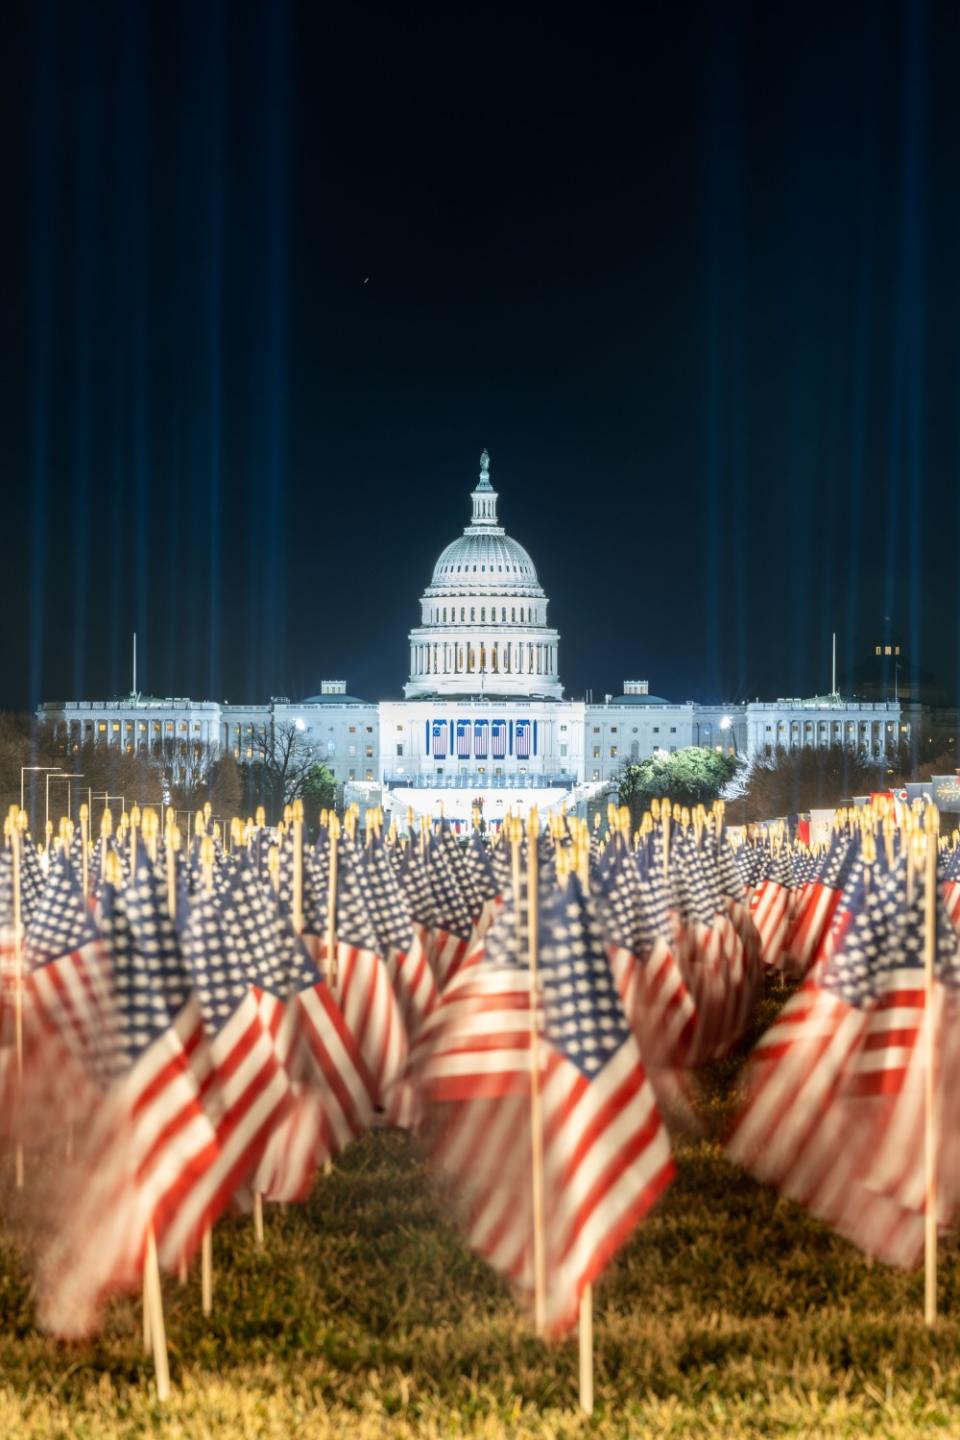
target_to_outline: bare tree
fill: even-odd
[[[272,822],[279,818],[285,805],[302,796],[308,775],[317,762],[316,749],[292,723],[258,725],[247,737],[247,745],[252,749],[252,758],[242,767],[248,796],[256,804],[263,804]]]

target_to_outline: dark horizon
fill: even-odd
[[[482,447],[488,446],[505,529],[529,550],[551,604],[566,695],[618,693],[628,677],[671,700],[730,701],[824,692],[830,683],[830,632],[837,631],[841,675],[855,669],[890,622],[906,654],[960,700],[960,585],[954,561],[960,517],[960,198],[956,186],[960,10],[916,3],[777,9],[748,4],[651,6],[627,20],[611,9],[575,23],[537,14],[337,12],[299,3],[63,5],[39,0],[11,8],[3,76],[8,209],[0,250],[5,277],[4,492],[10,507],[8,595],[16,597],[0,680],[0,705],[103,698],[129,690],[131,632],[138,631],[142,690],[235,702],[310,695],[330,676],[371,701],[402,694],[408,637],[438,553],[465,525]]]

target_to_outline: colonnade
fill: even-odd
[[[555,642],[497,640],[485,641],[448,641],[414,642],[411,646],[411,675],[510,674],[555,677],[557,668],[557,646]]]

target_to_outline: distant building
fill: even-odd
[[[559,675],[559,633],[547,623],[548,602],[529,554],[499,523],[487,452],[483,453],[469,524],[439,557],[420,603],[420,622],[410,633],[410,671],[402,699],[373,702],[348,695],[344,680],[322,681],[319,694],[297,701],[281,698],[250,706],[133,695],[113,701],[74,701],[42,704],[39,713],[57,732],[69,753],[86,740],[136,750],[163,748],[173,757],[186,742],[233,753],[240,762],[256,759],[258,737],[292,726],[350,794],[393,811],[437,814],[441,801],[446,816],[469,825],[474,801],[481,800],[486,823],[497,825],[509,809],[536,803],[545,811],[593,797],[614,778],[624,763],[697,744],[746,756],[840,743],[880,759],[903,737],[900,705],[888,698],[858,701],[832,696],[730,705],[675,702],[650,693],[647,680],[626,680],[621,694],[596,703],[564,698]]]

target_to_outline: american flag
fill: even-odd
[[[771,969],[780,968],[785,941],[790,930],[793,913],[793,877],[791,856],[785,851],[776,853],[771,849],[764,852],[762,869],[754,884],[749,910],[760,937],[760,954],[764,963]]]
[[[870,1252],[895,1263],[914,1264],[922,1246],[922,1180],[922,1048],[918,1043],[925,1024],[937,1024],[937,1015],[925,1015],[922,884],[912,904],[907,904],[904,863],[889,874],[874,874],[852,894],[848,921],[820,982],[810,979],[792,999],[755,1051],[747,1071],[747,1099],[729,1147],[730,1156],[834,1226]],[[955,993],[959,974],[956,940],[941,910],[936,939],[937,981]]]
[[[506,756],[507,740],[507,721],[500,719],[496,719],[491,722],[492,759],[501,759]]]
[[[349,1029],[355,1039],[377,1089],[380,1105],[390,1113],[390,1090],[404,1078],[408,1049],[407,1032],[392,981],[370,922],[358,872],[361,850],[345,836],[339,845],[335,920],[336,946],[333,991]],[[312,910],[304,914],[304,939],[315,962],[322,969],[326,959],[329,864],[329,854],[321,868],[313,857],[304,857],[312,871],[311,890],[316,899]]]
[[[527,889],[523,871],[519,896],[508,890],[506,902],[485,937],[455,971],[413,1054],[412,1067],[431,1098],[481,1101],[514,1093],[529,1096],[530,978],[527,962]],[[458,1148],[464,1145],[473,1125],[458,1113],[455,1128]]]
[[[447,754],[447,736],[448,732],[447,723],[442,720],[435,720],[432,724],[431,732],[432,738],[432,751],[434,758],[445,758]]]
[[[554,887],[541,908],[539,933],[542,1000],[539,1086],[542,1100],[547,1326],[554,1334],[575,1323],[581,1291],[596,1277],[673,1177],[671,1150],[636,1043],[625,1018],[604,951],[603,937],[591,903],[573,876],[563,888]],[[529,1079],[524,1087],[509,1083],[505,1097],[466,1105],[467,1124],[449,1124],[441,1154],[443,1163],[459,1173],[468,1206],[468,1238],[473,1247],[529,1296],[533,1288],[532,1157]]]
[[[471,724],[469,720],[459,719],[456,723],[456,742],[458,758],[469,758],[471,754]]]
[[[531,722],[527,720],[517,720],[515,728],[515,741],[517,757],[521,759],[529,758],[531,751]]]
[[[667,900],[660,874],[621,844],[611,847],[598,868],[598,912],[607,942],[611,967],[626,1014],[649,1062],[671,1066],[684,1064],[696,1025],[695,1005],[670,944],[670,928]]]
[[[474,757],[478,759],[486,759],[488,751],[488,722],[484,720],[477,720],[474,724]]]
[[[671,838],[669,884],[677,918],[673,948],[695,1007],[697,1020],[687,1056],[687,1064],[700,1064],[727,1052],[746,1028],[763,973],[753,953],[743,944],[728,911],[716,871],[690,834],[681,831]],[[654,847],[652,864],[656,870],[662,863],[662,852]]]
[[[220,1152],[215,1170],[220,1188],[211,1201],[211,1210],[218,1213],[234,1193],[254,1172],[270,1136],[293,1099],[289,1077],[275,1050],[273,1036],[264,1021],[236,933],[234,911],[218,896],[203,894],[195,898],[182,940],[183,955],[202,1016],[210,1067],[202,1098],[215,1127]]]
[[[283,912],[282,905],[250,865],[240,867],[224,906],[224,918],[231,931],[236,950],[244,959],[263,1022],[274,1043],[276,1054],[288,1077],[293,1096],[293,1107],[272,1133],[253,1184],[270,1198],[288,1200],[304,1199],[319,1164],[330,1155],[340,1152],[371,1123],[377,1088],[339,1006]]]
[[[941,877],[943,896],[949,918],[955,929],[960,933],[960,846],[953,849],[944,857],[940,873]]]
[[[411,1042],[415,1040],[425,1020],[437,1003],[439,994],[429,962],[423,928],[414,925],[404,892],[387,856],[382,838],[377,837],[365,852],[357,868],[357,875],[368,909],[379,952],[383,956],[398,1000],[406,1031]]]
[[[473,918],[442,838],[435,835],[430,838],[427,854],[427,873],[433,896],[434,920],[428,955],[440,992],[448,985],[467,954],[473,930]]]
[[[806,884],[804,896],[784,945],[785,950],[800,975],[806,974],[821,952],[837,911],[843,891],[860,856],[859,843],[837,833],[832,839],[829,848],[818,857]]]
[[[68,861],[56,860],[25,938],[24,1020],[25,1082],[30,1091],[33,1134],[37,1124],[48,1125],[51,1115],[61,1125],[81,1116],[93,1099],[92,1085],[98,1053],[114,1026],[107,957],[91,913],[84,898],[76,871]],[[48,1105],[46,1117],[42,1113],[42,1105]]]
[[[217,1167],[221,1155],[215,1129],[203,1102],[203,1087],[210,1070],[202,1019],[167,911],[160,878],[142,851],[135,873],[122,889],[106,884],[100,915],[100,930],[110,955],[116,1021],[103,1062],[106,1092],[89,1131],[78,1139],[90,1171],[88,1181],[73,1192],[63,1225],[45,1256],[39,1279],[41,1320],[48,1328],[64,1336],[88,1334],[102,1298],[112,1290],[137,1288],[141,1280],[147,1233],[152,1226],[162,1260],[172,1267],[198,1243],[205,1223],[214,1219],[213,1202],[220,1188]]]

